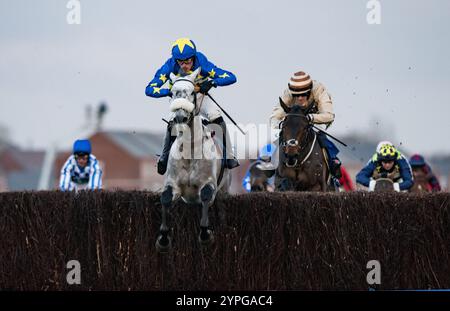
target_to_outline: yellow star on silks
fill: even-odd
[[[210,77],[213,78],[214,78],[214,77],[216,73],[213,68],[212,70],[208,72]]]
[[[200,73],[198,74],[196,79],[200,80],[204,78]]]
[[[230,76],[226,73],[221,74],[223,75],[219,75],[220,78],[225,78]]]
[[[175,46],[178,46],[179,49],[182,54],[185,46],[186,45],[187,45],[194,49],[194,45],[192,43],[190,39],[186,38],[179,38],[173,43],[172,48]]]
[[[160,94],[160,88],[156,87],[154,87],[153,90],[153,94],[157,93]]]
[[[166,82],[167,78],[165,74],[160,74],[159,80],[161,80],[164,84]]]
[[[153,83],[149,85],[152,87],[157,86],[157,83]]]

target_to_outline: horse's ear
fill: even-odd
[[[283,101],[281,97],[279,97],[279,101],[281,106],[286,113],[289,113],[291,109],[291,108],[288,107]]]
[[[171,72],[169,76],[171,81],[174,82],[176,80],[177,76],[173,73]]]
[[[201,71],[201,67],[198,67],[197,69],[188,76],[190,80],[194,82],[197,76]]]

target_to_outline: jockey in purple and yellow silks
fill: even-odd
[[[430,166],[425,160],[423,156],[418,154],[415,154],[410,158],[409,162],[412,168],[414,174],[414,170],[421,170],[424,174],[429,186],[429,189],[434,192],[441,191],[441,187],[437,177],[436,176],[432,171],[431,167]]]
[[[234,157],[231,146],[229,144],[229,137],[226,128],[226,124],[221,115],[220,109],[210,101],[206,95],[212,87],[231,85],[236,82],[236,78],[234,74],[218,67],[208,60],[205,55],[196,50],[196,46],[193,41],[187,38],[180,38],[173,43],[172,48],[172,55],[157,72],[146,88],[145,92],[147,96],[157,98],[162,97],[171,96],[171,82],[169,78],[170,73],[177,75],[183,75],[190,74],[200,66],[201,70],[196,80],[197,102],[201,104],[200,112],[209,122],[217,124],[221,127],[226,139],[218,135],[217,137],[223,145],[224,149],[226,167],[230,169],[238,166],[239,162]],[[164,145],[162,154],[158,161],[158,173],[162,175],[165,173],[171,145],[175,139],[171,134],[171,121],[169,123],[164,141]]]

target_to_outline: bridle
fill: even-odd
[[[197,97],[195,93],[195,91],[193,91],[191,95],[193,95],[194,99],[193,101],[194,107],[194,108],[193,112],[189,113],[188,120],[186,124],[189,125],[190,125],[192,121],[194,116],[198,114],[197,107]],[[178,82],[183,81],[185,81],[191,83],[194,87],[195,89],[195,83],[192,81],[188,79],[184,78],[178,78],[178,79],[174,81],[172,87]]]
[[[306,129],[306,133],[300,142],[294,138],[281,142],[281,146],[284,151],[288,147],[298,147],[299,152],[293,155],[296,157],[294,164],[289,164],[289,162],[285,159],[283,163],[286,167],[292,168],[297,166],[299,159],[300,154],[307,146],[310,141],[311,133],[314,137],[313,142],[309,151],[301,161],[299,166],[303,165],[310,156],[314,147],[317,136],[317,134],[312,130],[312,126],[309,124]],[[287,113],[286,116],[294,116],[306,118],[305,114],[293,113]],[[280,125],[281,131],[283,131],[284,120]],[[285,158],[288,158],[286,150],[284,152]],[[282,135],[279,136],[282,138]]]

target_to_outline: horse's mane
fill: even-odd
[[[306,115],[305,113],[305,109],[302,107],[298,105],[294,105],[286,116],[284,120],[284,122],[286,122],[290,119],[291,121],[289,122],[294,122],[294,124],[303,124],[307,123]],[[301,119],[300,121],[298,120]]]
[[[299,105],[295,105],[290,109],[292,110],[288,113],[300,114],[304,115],[305,114],[305,110],[300,106]]]

